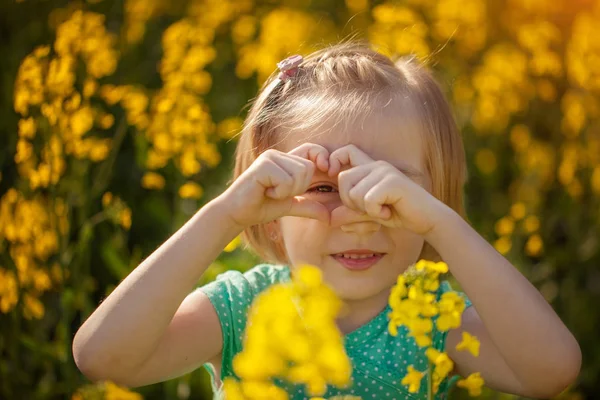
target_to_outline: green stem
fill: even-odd
[[[428,361],[427,381],[427,392],[428,392],[427,396],[428,400],[433,400],[433,381],[432,377],[433,371],[433,363],[429,362]]]
[[[120,121],[113,139],[112,146],[110,153],[106,160],[101,165],[94,179],[90,193],[90,198],[93,199],[95,198],[106,189],[110,181],[112,169],[115,163],[119,151],[127,132],[127,124],[124,116]]]

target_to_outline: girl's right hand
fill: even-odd
[[[317,219],[329,223],[329,210],[322,204],[299,196],[305,193],[310,185],[316,167],[327,174],[329,166],[329,152],[322,146],[310,143],[305,143],[287,153],[272,149],[263,152],[233,183],[221,196],[229,216],[233,223],[242,229],[254,225],[269,222],[283,216],[294,216]]]

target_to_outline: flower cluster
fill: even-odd
[[[71,400],[94,400],[98,399],[109,400],[141,400],[144,398],[141,394],[131,391],[124,387],[122,387],[110,381],[102,381],[95,384],[89,384],[79,388],[71,397]]]
[[[58,251],[59,243],[59,232],[64,235],[69,229],[66,206],[60,199],[56,201],[53,209],[42,195],[30,200],[26,199],[16,189],[9,189],[0,201],[0,238],[7,246],[14,266],[7,268],[0,267],[0,312],[7,313],[13,309],[17,303],[20,293],[23,298],[24,316],[28,319],[40,319],[44,314],[44,306],[40,299],[42,294],[62,282],[68,271],[64,270],[56,263],[52,263],[51,267],[47,267],[50,257]]]
[[[335,319],[341,308],[341,302],[330,288],[323,283],[320,270],[312,266],[304,265],[297,268],[292,283],[274,285],[258,296],[250,307],[248,324],[244,340],[244,350],[233,359],[233,368],[240,381],[228,377],[224,382],[227,399],[287,399],[288,395],[284,390],[272,383],[273,378],[282,379],[295,384],[304,384],[311,396],[323,395],[330,384],[340,387],[348,385],[351,377],[351,363],[345,352],[341,335],[335,323]]]
[[[473,163],[486,179],[493,180],[504,171],[511,157],[498,157],[498,151],[489,147],[507,139],[513,146],[518,169],[509,191],[511,202],[500,212],[524,205],[526,214],[513,222],[525,221],[526,217],[539,218],[544,196],[558,183],[571,198],[578,202],[588,192],[600,198],[600,142],[593,123],[600,115],[599,42],[600,30],[595,22],[600,16],[600,2],[590,2],[584,7],[569,7],[566,1],[548,2],[544,1],[526,2],[511,0],[499,15],[491,14],[495,9],[491,2],[483,0],[458,1],[411,0],[401,4],[391,1],[385,1],[371,8],[372,22],[368,29],[369,40],[383,51],[395,55],[413,54],[426,61],[433,59],[433,64],[439,64],[441,75],[455,69],[459,73],[445,78],[453,81],[452,92],[460,122],[472,126]],[[540,257],[545,249],[543,235],[537,230],[521,229],[518,225],[509,233],[499,234],[494,245],[504,256],[514,249],[532,257]],[[498,218],[505,220],[514,218],[510,212]],[[506,139],[489,137],[505,135]]]
[[[106,114],[92,106],[90,99],[97,91],[97,80],[114,72],[117,61],[117,54],[113,47],[114,37],[104,29],[104,16],[94,13],[75,11],[70,18],[58,27],[53,56],[49,46],[39,47],[24,59],[19,69],[15,84],[14,99],[14,109],[23,117],[19,123],[19,138],[15,160],[19,168],[19,173],[28,180],[31,189],[56,185],[66,168],[65,156],[72,155],[79,159],[87,158],[96,163],[106,158],[111,147],[111,139],[87,136],[94,126],[104,129],[112,127],[112,115]],[[77,77],[78,64],[81,60],[85,66],[85,75],[79,83]],[[42,148],[37,155],[35,148]]]
[[[440,384],[450,373],[454,367],[454,363],[445,352],[441,352],[432,347],[432,333],[434,329],[434,316],[437,330],[443,332],[459,327],[461,323],[461,316],[466,306],[464,298],[454,291],[445,292],[437,298],[436,293],[440,287],[439,276],[449,271],[445,262],[435,262],[420,260],[415,266],[410,268],[405,274],[399,276],[396,284],[392,289],[389,299],[389,303],[392,310],[389,316],[389,333],[396,337],[398,326],[403,325],[408,328],[409,333],[420,347],[428,347],[425,352],[430,364],[429,371],[418,371],[412,366],[408,366],[408,372],[401,383],[408,386],[408,390],[413,393],[418,393],[423,376],[428,376],[428,384],[432,386],[433,393],[437,393]],[[475,356],[479,356],[479,343],[477,338],[463,331],[463,340],[455,347],[460,351],[468,351]],[[469,378],[460,384],[469,388],[471,394],[477,393],[477,389],[472,382],[484,382]]]
[[[239,46],[236,73],[239,78],[247,78],[257,71],[259,82],[263,82],[273,71],[277,63],[292,53],[309,53],[317,49],[316,41],[329,39],[334,31],[333,24],[324,16],[317,17],[303,11],[282,7],[273,10],[263,17],[260,23],[260,32],[259,37],[252,41],[253,36],[257,29],[257,23],[253,17],[243,16],[234,24],[233,37]]]

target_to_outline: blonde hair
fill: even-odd
[[[338,122],[348,123],[357,118],[358,110],[362,113],[382,109],[375,106],[393,98],[407,98],[414,104],[426,134],[424,138],[425,166],[431,180],[431,193],[466,219],[463,202],[463,188],[466,178],[466,168],[463,144],[448,102],[431,73],[413,58],[402,58],[395,63],[387,57],[373,50],[366,44],[353,42],[334,45],[315,52],[305,58],[294,77],[284,82],[277,81],[278,70],[274,72],[265,83],[252,105],[245,121],[237,147],[233,180],[237,179],[263,151],[275,147],[282,140],[281,133],[293,129],[313,128],[331,118],[336,118]],[[247,228],[242,235],[243,242],[266,261],[282,264],[288,264],[288,258],[282,243],[271,240],[265,223]],[[440,257],[430,245],[425,243],[420,257],[439,262]]]

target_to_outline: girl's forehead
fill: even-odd
[[[424,171],[423,154],[424,147],[423,140],[423,126],[419,118],[408,113],[404,115],[386,115],[375,112],[364,116],[358,116],[350,121],[331,119],[313,124],[312,128],[292,129],[280,133],[282,141],[277,147],[282,151],[288,152],[294,148],[304,143],[314,143],[325,147],[330,153],[349,144],[353,144],[375,160],[383,160],[395,165],[406,165]]]

